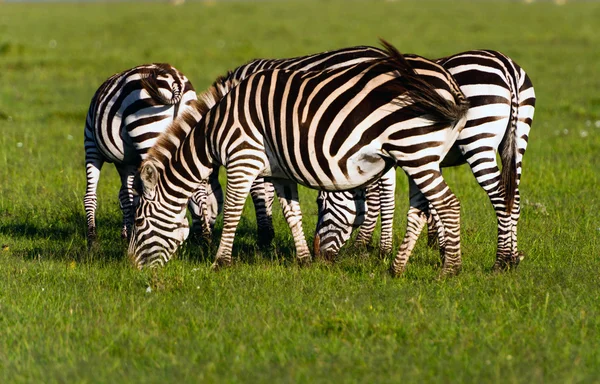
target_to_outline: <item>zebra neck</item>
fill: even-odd
[[[179,146],[173,147],[170,156],[167,156],[168,161],[163,163],[162,176],[160,179],[162,183],[161,190],[168,195],[173,205],[185,206],[192,195],[205,182],[207,182],[209,177],[213,170],[213,162],[209,152],[203,124],[200,124],[191,130]]]

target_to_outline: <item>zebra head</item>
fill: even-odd
[[[139,203],[136,209],[134,225],[128,251],[129,256],[137,268],[141,269],[145,266],[162,266],[169,260],[180,245],[189,236],[189,225],[186,215],[185,204],[170,203],[162,189],[160,182],[160,175],[156,166],[150,161],[145,161],[141,167],[138,180],[135,185],[140,196]]]
[[[314,245],[314,254],[318,257],[322,257],[331,262],[341,247],[350,237],[353,230],[362,224],[366,215],[365,194],[364,189],[355,189],[355,190],[336,192],[330,192],[320,191],[317,199],[318,211],[318,220],[315,232]]]

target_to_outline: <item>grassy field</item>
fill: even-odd
[[[600,3],[540,3],[448,1],[312,1],[266,2],[195,2],[177,6],[156,3],[82,4],[0,4],[0,302],[0,382],[400,382],[489,382],[600,383],[600,52]],[[129,265],[119,233],[121,217],[117,202],[118,178],[113,166],[106,164],[100,181],[98,219],[100,250],[91,256],[86,252],[82,197],[85,189],[83,127],[88,104],[97,87],[111,74],[145,62],[170,62],[186,74],[201,91],[216,77],[254,57],[289,57],[352,45],[377,44],[377,37],[384,37],[403,51],[436,58],[467,49],[486,48],[504,51],[526,69],[535,84],[538,101],[522,182],[523,210],[518,243],[527,256],[516,272],[493,274],[496,223],[491,205],[466,166],[444,172],[462,204],[463,272],[458,277],[438,281],[438,255],[421,240],[403,278],[393,279],[387,275],[388,260],[348,248],[334,266],[316,264],[303,270],[294,265],[293,242],[279,210],[275,209],[276,238],[274,250],[262,253],[255,247],[255,224],[250,204],[239,228],[234,251],[235,267],[214,274],[209,268],[215,250],[189,243],[164,270],[138,272]],[[405,176],[399,174],[395,245],[403,235],[407,204]],[[311,238],[316,220],[315,191],[301,190],[305,231]]]

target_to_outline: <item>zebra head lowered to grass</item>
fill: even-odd
[[[486,191],[496,213],[498,226],[498,244],[494,269],[514,268],[519,262],[522,254],[517,250],[517,224],[520,214],[520,198],[519,187],[522,171],[522,160],[526,150],[536,101],[533,85],[525,71],[512,60],[500,52],[484,50],[462,52],[436,61],[451,73],[470,102],[466,125],[443,163],[443,167],[468,163],[479,185]],[[365,243],[370,241],[379,213],[382,215],[381,248],[386,249],[386,239],[391,238],[394,203],[394,188],[390,186],[396,181],[393,173],[369,187],[365,201],[351,198],[343,194],[323,192],[319,197],[322,203],[316,231],[315,244],[320,240],[320,252],[333,256],[348,239],[353,229],[361,225],[356,242]],[[429,243],[434,244],[438,236],[436,225],[435,210],[411,183],[411,197],[407,231],[399,253],[403,258],[397,261],[398,271],[402,269],[425,223],[429,225]],[[421,73],[422,69],[417,57],[407,56],[408,61]],[[502,170],[497,166],[496,152],[501,156]],[[357,196],[364,196],[356,191]]]
[[[112,76],[99,87],[92,99],[86,119],[84,138],[87,185],[84,200],[87,222],[87,235],[88,247],[92,246],[96,238],[96,230],[95,213],[97,205],[96,192],[102,166],[106,162],[114,162],[121,179],[121,188],[119,194],[119,200],[123,215],[122,238],[128,238],[133,221],[134,197],[133,188],[133,179],[140,162],[146,158],[148,149],[153,146],[159,136],[169,125],[178,114],[188,108],[188,103],[196,98],[195,90],[187,78],[175,68],[168,64],[148,64],[135,67]]]
[[[162,264],[168,260],[186,236],[185,204],[196,189],[206,182],[216,163],[228,169],[222,236],[214,266],[229,265],[235,232],[245,201],[256,178],[263,175],[273,181],[278,191],[286,219],[294,234],[299,262],[309,261],[310,255],[301,227],[301,215],[297,198],[297,183],[320,190],[344,191],[372,183],[393,166],[399,166],[410,176],[440,214],[447,242],[443,273],[453,273],[460,267],[459,203],[446,184],[440,172],[440,163],[463,127],[468,106],[463,94],[443,67],[433,65],[444,80],[434,86],[418,74],[395,48],[384,42],[388,57],[332,70],[306,72],[283,70],[267,70],[251,75],[226,95],[209,112],[202,98],[193,108],[197,113],[186,113],[164,133],[141,167],[142,195],[136,213],[135,225],[129,248],[131,257],[137,266]],[[188,122],[195,125],[188,133],[177,124]],[[214,96],[217,92],[214,86],[207,93]],[[193,122],[201,114],[203,119]]]

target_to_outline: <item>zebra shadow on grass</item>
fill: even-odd
[[[242,217],[237,228],[233,247],[232,256],[234,263],[248,264],[250,265],[268,263],[290,264],[295,262],[296,253],[293,239],[289,230],[275,231],[275,237],[269,246],[260,246],[258,240],[257,227],[255,222]],[[222,219],[217,222],[210,240],[206,241],[197,235],[191,234],[187,241],[182,244],[177,256],[180,260],[187,260],[197,263],[213,263],[215,258],[222,234]]]
[[[97,217],[97,225],[99,232],[97,241],[93,248],[88,251],[86,236],[86,230],[87,226],[85,216],[80,213],[73,212],[65,216],[59,217],[49,223],[42,218],[24,218],[5,217],[0,224],[0,234],[5,238],[0,245],[6,254],[28,260],[38,260],[42,259],[87,261],[100,260],[118,260],[126,257],[127,243],[120,238],[121,219],[117,217]]]

